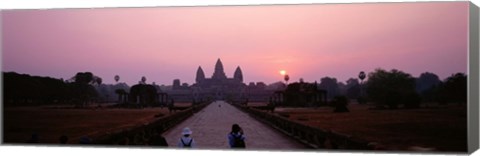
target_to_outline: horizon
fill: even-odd
[[[2,10],[2,71],[39,76],[45,76],[67,80],[74,76],[77,72],[90,72],[102,78],[104,84],[115,84],[113,77],[118,74],[121,81],[133,86],[145,75],[148,84],[171,85],[174,79],[180,79],[182,83],[194,84],[197,68],[201,65],[206,77],[211,77],[216,59],[221,58],[227,77],[232,77],[237,65],[242,69],[245,84],[252,82],[263,82],[267,84],[283,81],[283,77],[279,72],[284,69],[293,82],[302,78],[308,82],[320,81],[323,77],[332,77],[343,83],[350,78],[357,78],[360,71],[371,72],[378,68],[388,70],[397,69],[416,77],[425,72],[437,74],[441,80],[459,72],[467,74],[468,40],[468,8],[468,2],[427,2],[429,3],[347,4],[277,5],[248,6],[121,8],[73,9],[31,10]]]
[[[24,74],[31,76],[37,76],[50,78],[59,79],[63,79],[64,82],[68,80],[68,79],[59,78],[48,76],[33,75],[26,73],[20,73],[13,71],[2,71],[7,73],[10,72],[11,72],[23,75]],[[256,83],[261,82],[265,83],[267,85],[271,85],[277,83],[285,83],[285,81],[284,80],[281,80],[277,81],[268,83],[263,81],[259,81],[243,82],[243,83],[247,85],[252,82]],[[129,84],[125,82],[122,82],[118,81],[120,82],[106,83],[102,83],[102,85],[114,85],[123,83],[126,84],[130,87],[140,83],[133,84]],[[465,76],[470,76],[466,73],[460,72],[456,73],[453,73],[449,76],[445,78],[440,78],[439,76],[439,80],[443,82],[444,81],[449,77],[453,76],[456,74],[461,73],[467,75]],[[346,81],[348,80],[342,81],[341,81],[334,77],[326,76],[325,77],[335,78],[337,81],[337,83],[342,83],[346,84]],[[169,86],[173,86],[173,84],[159,84],[155,83],[155,85],[169,87]],[[289,80],[289,84],[297,82],[299,82],[299,80],[292,80],[294,81]],[[405,73],[408,74],[414,78],[419,78],[420,75],[418,76],[411,75],[410,73]],[[315,81],[304,81],[308,83],[313,83],[316,81],[319,83],[321,82],[316,80],[315,79]],[[364,81],[368,81],[368,75],[370,73],[366,73],[367,75],[367,76]],[[360,81],[361,80],[357,77],[350,77],[356,79]],[[389,72],[394,69],[388,70],[384,69],[382,70],[389,71]],[[191,83],[187,84],[190,86],[196,83],[190,84]],[[433,72],[430,72],[426,71],[426,72],[431,73]],[[438,76],[437,74],[433,73],[434,74]],[[149,84],[153,84],[151,83],[146,83]],[[376,69],[380,69],[382,68],[378,68]],[[183,82],[181,81],[181,83],[185,83]],[[211,77],[206,77],[209,78]],[[232,77],[227,77],[230,78]],[[173,79],[172,82],[174,81]]]

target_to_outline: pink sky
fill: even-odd
[[[183,82],[194,83],[197,67],[201,65],[207,77],[212,75],[216,59],[221,57],[227,77],[232,77],[236,67],[241,65],[245,83],[262,81],[266,83],[270,83],[282,80],[279,70],[285,69],[293,82],[302,77],[305,81],[317,81],[326,76],[334,77],[341,81],[357,76],[360,71],[370,72],[377,68],[402,70],[416,77],[427,71],[435,73],[443,79],[455,72],[467,72],[468,16],[468,2],[426,2],[420,3],[325,4],[315,5],[239,6],[191,7],[125,8],[89,9],[23,10],[2,10],[2,70],[35,75],[68,79],[78,72],[89,71],[103,78],[105,83],[114,83],[113,76],[118,74],[123,82],[134,85],[145,75],[148,83],[172,84],[173,79],[179,78]]]

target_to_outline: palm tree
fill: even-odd
[[[141,79],[141,83],[143,84],[146,84],[146,77],[144,75]]]
[[[114,79],[116,82],[117,84],[118,82],[120,79],[121,78],[117,75],[115,75]]]
[[[366,77],[366,75],[364,71],[362,71],[360,72],[358,77],[360,78],[361,82],[363,82],[363,81]]]
[[[284,77],[284,81],[285,79],[287,86],[288,84],[288,82],[290,78],[289,79],[289,75],[285,75]]]
[[[116,80],[117,85],[114,87],[118,89],[115,90],[115,92],[118,96],[118,103],[121,103],[122,101],[122,96],[125,91],[123,89],[117,88],[118,86],[118,81],[120,80],[120,76],[119,75],[115,75],[114,78],[115,82]]]
[[[99,85],[102,83],[102,79],[100,77],[96,76],[90,72],[79,72],[68,81],[72,82],[75,87],[76,94],[78,95],[78,99],[80,100],[77,106],[82,107],[86,106],[88,104],[92,97],[97,97],[98,95],[93,85]]]
[[[97,76],[94,76],[94,82],[91,84],[97,84],[99,87],[101,85],[103,81],[101,80],[103,79]]]
[[[358,76],[361,81],[360,84],[360,95],[362,98],[363,94],[363,81],[366,77],[366,75],[364,71],[361,71]]]

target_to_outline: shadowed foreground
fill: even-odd
[[[236,123],[240,125],[244,131],[246,138],[247,136],[246,143],[247,149],[254,150],[291,150],[308,149],[305,146],[277,131],[251,117],[247,114],[227,103],[222,101],[218,101],[211,104],[196,114],[163,134],[167,141],[170,147],[174,147],[176,146],[181,136],[182,128],[189,127],[193,132],[192,137],[195,139],[197,148],[208,149],[228,149],[229,147],[227,139],[227,134],[230,132],[232,124]]]
[[[58,144],[58,139],[61,135],[65,135],[69,137],[68,144],[77,144],[80,137],[85,136],[92,137],[106,132],[110,132],[130,127],[135,127],[144,123],[153,121],[157,119],[154,115],[163,114],[168,114],[168,109],[155,108],[151,109],[122,109],[118,108],[108,109],[99,109],[95,110],[91,109],[54,109],[39,107],[20,107],[16,108],[6,108],[4,112],[4,143],[25,143],[34,133],[39,135],[39,143],[46,144]]]

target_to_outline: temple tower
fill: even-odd
[[[212,79],[219,80],[226,80],[227,78],[223,68],[223,65],[220,59],[218,59],[215,66],[215,70],[213,74]]]
[[[238,66],[235,71],[234,74],[234,79],[238,80],[243,83],[243,75],[241,70],[239,66]]]
[[[200,83],[204,81],[205,79],[205,75],[203,70],[200,65],[197,70],[196,79],[196,83]]]

